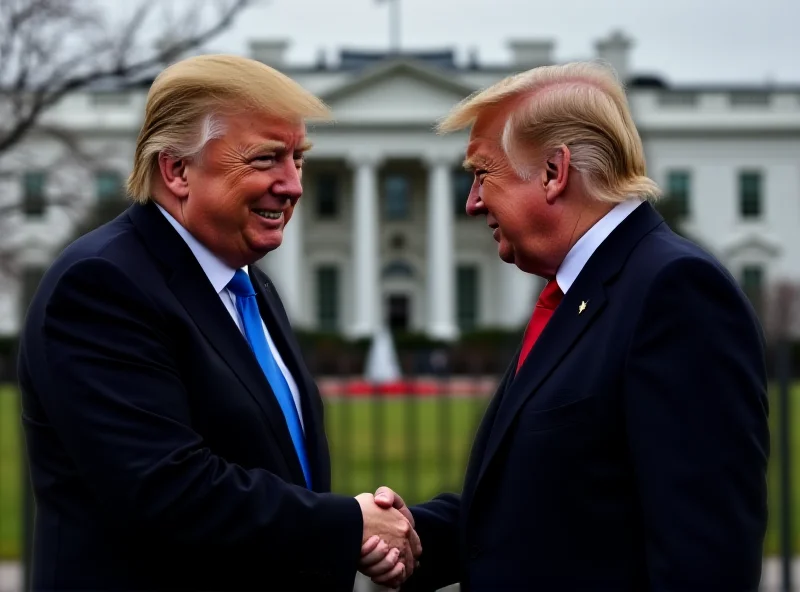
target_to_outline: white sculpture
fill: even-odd
[[[396,351],[394,345],[391,332],[383,325],[377,332],[374,337],[367,357],[365,371],[365,379],[369,382],[376,384],[385,384],[398,381],[401,377],[401,373]]]

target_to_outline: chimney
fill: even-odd
[[[250,42],[249,47],[251,58],[277,69],[282,68],[285,64],[284,58],[289,42],[285,40],[257,40]]]
[[[620,31],[614,31],[608,38],[599,40],[596,44],[597,57],[606,62],[615,69],[619,78],[623,83],[626,82],[630,74],[629,69],[629,50],[633,42]]]
[[[553,41],[547,40],[513,40],[509,42],[509,46],[512,52],[514,66],[524,68],[531,68],[544,65],[548,65],[553,63],[553,49],[554,45]]]

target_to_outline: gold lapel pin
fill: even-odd
[[[585,310],[587,306],[587,302],[586,301],[582,301],[578,308],[578,313],[581,314]]]

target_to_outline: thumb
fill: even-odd
[[[383,508],[391,508],[395,501],[396,494],[389,488],[384,485],[376,490],[374,497],[376,504]]]

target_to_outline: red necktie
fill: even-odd
[[[526,329],[520,354],[517,366],[517,372],[518,372],[539,336],[563,297],[563,293],[554,278],[546,284],[538,299],[530,320]]]

